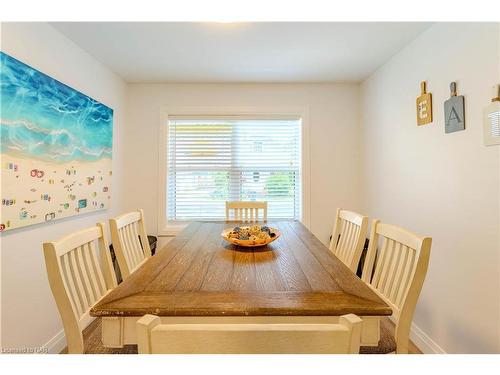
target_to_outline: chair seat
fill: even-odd
[[[85,354],[137,354],[138,352],[137,345],[126,345],[122,348],[107,348],[103,346],[101,340],[102,322],[101,318],[96,318],[89,326],[84,329],[83,333],[85,352]]]
[[[157,242],[157,236],[147,235],[152,255],[155,255]]]
[[[360,354],[388,354],[396,351],[396,342],[394,338],[394,328],[392,323],[387,319],[380,319],[380,340],[378,346],[360,346]]]

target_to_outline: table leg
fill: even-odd
[[[102,343],[104,347],[111,348],[123,348],[124,344],[124,318],[120,317],[102,317]]]
[[[362,325],[361,338],[361,346],[378,346],[380,338],[380,318],[376,316],[371,316],[367,317],[361,317],[363,321]]]

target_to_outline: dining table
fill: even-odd
[[[352,313],[358,315],[362,320],[361,346],[377,346],[380,338],[380,318],[393,314],[391,308],[340,260],[301,222],[285,220],[256,223],[280,230],[280,237],[265,246],[248,248],[230,244],[222,238],[221,233],[226,229],[241,225],[228,221],[196,221],[189,224],[153,256],[149,258],[127,278],[91,308],[89,315],[102,318],[102,342],[105,347],[122,347],[129,344],[136,344],[136,321],[145,314],[159,315],[163,323],[183,324],[198,323],[239,323],[336,323],[341,315]]]

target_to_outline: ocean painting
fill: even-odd
[[[113,110],[106,106],[0,51],[0,124],[1,198],[0,231],[6,231],[26,226],[107,208],[111,198]]]

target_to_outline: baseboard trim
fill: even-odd
[[[66,341],[65,337],[64,330],[62,330],[58,333],[52,338],[43,346],[47,348],[49,354],[59,354],[66,346]]]
[[[425,354],[447,354],[445,350],[444,350],[424,332],[416,325],[412,323],[410,334],[410,338],[413,343]]]

